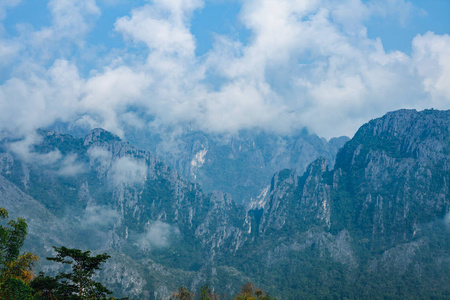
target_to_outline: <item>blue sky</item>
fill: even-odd
[[[66,0],[35,1],[29,0],[3,0],[0,5],[0,110],[11,112],[0,117],[0,131],[25,134],[58,121],[68,122],[85,127],[103,127],[120,135],[129,126],[152,130],[186,127],[220,133],[255,127],[287,134],[306,127],[324,137],[352,135],[361,124],[392,110],[403,108],[423,109],[427,108],[450,109],[450,1],[362,0],[157,0],[153,1],[85,0],[74,1]]]

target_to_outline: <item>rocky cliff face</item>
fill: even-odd
[[[229,248],[237,250],[242,242],[242,219],[245,211],[236,205],[228,195],[218,192],[206,195],[196,185],[181,179],[177,172],[149,152],[138,149],[101,129],[94,129],[83,140],[49,131],[41,131],[33,144],[28,144],[24,141],[3,142],[0,157],[1,205],[11,211],[12,216],[25,216],[30,224],[30,241],[38,242],[42,249],[27,242],[27,246],[42,257],[51,256],[51,246],[63,245],[117,254],[106,267],[110,271],[119,271],[130,276],[105,278],[110,285],[128,293],[132,298],[164,298],[180,284],[201,284],[211,268],[205,269],[214,260],[215,254]],[[50,271],[50,265],[42,261],[42,269]],[[197,283],[191,281],[198,276]]]
[[[387,114],[382,118],[374,120],[361,127],[353,139],[344,146],[338,153],[334,170],[328,170],[326,158],[319,158],[311,164],[302,176],[297,176],[293,171],[285,170],[275,174],[263,197],[253,202],[252,209],[262,209],[263,213],[261,218],[259,231],[263,232],[269,228],[279,229],[292,223],[299,224],[301,219],[308,224],[315,220],[331,231],[343,228],[353,228],[369,235],[375,240],[383,235],[395,238],[395,228],[409,229],[400,233],[406,239],[411,238],[418,223],[426,223],[445,216],[449,208],[449,174],[450,154],[449,112],[431,111],[418,112],[409,110],[405,110]]]
[[[328,257],[328,262],[341,263],[346,266],[347,280],[356,286],[363,283],[357,281],[355,277],[366,278],[378,282],[384,281],[376,276],[387,271],[394,278],[408,273],[408,280],[420,282],[432,277],[443,270],[450,271],[450,256],[444,253],[450,248],[448,230],[444,221],[450,209],[449,179],[450,143],[450,112],[402,110],[394,112],[365,124],[356,134],[338,153],[334,170],[328,170],[326,159],[320,158],[313,162],[302,176],[297,176],[292,170],[284,170],[276,174],[260,198],[251,203],[246,219],[247,224],[252,229],[255,248],[261,247],[267,250],[270,245],[278,245],[267,253],[261,253],[269,264],[297,263],[302,262],[288,257],[296,252],[319,264],[324,255]],[[450,284],[444,283],[438,290],[450,292]],[[308,256],[308,250],[314,249],[319,256]],[[324,266],[321,274],[328,274],[330,265]],[[428,274],[424,269],[437,268]],[[434,277],[433,285],[440,281]],[[292,267],[285,266],[285,271]]]
[[[450,149],[450,112],[430,111],[416,112],[409,109],[388,114],[382,118],[374,120],[361,127],[355,136],[338,154],[334,174],[339,184],[336,188],[337,194],[347,190],[352,194],[346,207],[352,207],[353,211],[340,209],[339,205],[335,206],[336,227],[339,227],[339,219],[349,218],[356,229],[377,243],[380,247],[412,239],[419,229],[419,224],[430,222],[443,217],[449,209]],[[342,201],[348,201],[342,197]]]
[[[27,247],[43,257],[51,255],[51,246],[61,245],[108,252],[112,257],[101,277],[111,288],[136,299],[164,299],[180,285],[195,289],[208,282],[221,292],[231,295],[246,281],[251,280],[282,299],[313,296],[346,295],[350,297],[396,296],[439,297],[450,292],[450,285],[445,278],[450,270],[449,198],[450,112],[402,110],[366,123],[338,153],[334,169],[329,168],[329,158],[317,158],[301,175],[295,170],[286,169],[276,173],[265,189],[246,207],[236,204],[230,195],[222,192],[204,193],[198,185],[182,179],[179,173],[148,151],[140,150],[101,129],[94,130],[82,139],[42,130],[34,141],[3,141],[0,148],[0,205],[10,210],[13,216],[24,215],[31,225]],[[208,154],[213,147],[205,149],[206,138],[203,143],[192,142],[193,162],[196,177],[208,161]],[[222,153],[239,161],[254,146],[254,137],[234,143]],[[270,161],[262,152],[240,165],[253,164]],[[52,266],[43,262],[40,268],[52,273]],[[279,160],[293,161],[280,152]],[[394,293],[386,281],[397,287]],[[411,283],[420,285],[411,291]]]
[[[313,160],[320,156],[326,157],[330,165],[334,164],[336,153],[349,139],[346,137],[334,138],[329,141],[304,131],[293,136],[284,136],[257,130],[247,130],[231,135],[212,135],[200,132],[185,132],[178,135],[175,140],[170,139],[171,135],[162,138],[151,137],[154,142],[150,144],[141,141],[142,133],[129,134],[127,138],[134,143],[150,149],[180,173],[180,175],[190,181],[199,183],[205,191],[221,190],[231,195],[235,202],[247,204],[258,195],[260,190],[266,185],[274,173],[285,168],[295,169],[298,174],[302,174]]]
[[[327,163],[325,158],[319,158],[310,165],[303,176],[299,176],[292,170],[286,169],[275,174],[272,180],[271,185],[267,187],[265,196],[259,202],[252,204],[249,213],[253,214],[259,211],[261,215],[257,221],[258,233],[263,234],[269,230],[269,234],[286,227],[290,230],[305,230],[313,226],[319,225],[329,229],[330,225],[330,213],[331,189],[325,178],[328,174]]]

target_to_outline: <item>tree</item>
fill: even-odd
[[[42,298],[45,299],[54,300],[58,299],[58,290],[60,286],[58,279],[50,276],[45,276],[44,272],[40,272],[38,276],[34,278],[30,285],[33,290]]]
[[[213,293],[213,292],[209,286],[209,284],[205,284],[207,285],[200,287],[200,295],[199,299],[202,300],[220,300],[220,295]]]
[[[5,299],[31,299],[31,289],[28,285],[33,277],[32,269],[35,262],[39,259],[36,255],[26,252],[19,256],[20,251],[26,237],[28,225],[22,217],[15,220],[11,220],[7,221],[6,226],[0,225],[0,298]],[[0,207],[0,220],[7,220],[9,215],[6,209]]]
[[[235,296],[234,300],[275,300],[275,298],[272,298],[267,294],[260,288],[255,288],[255,286],[252,282],[248,282],[243,285],[239,294]]]
[[[105,253],[97,255],[92,257],[90,251],[82,251],[78,249],[71,249],[64,247],[53,247],[57,254],[55,257],[47,257],[48,260],[59,262],[66,265],[71,265],[72,272],[67,273],[61,272],[56,277],[47,276],[42,272],[31,282],[31,286],[35,292],[39,295],[38,299],[59,300],[101,299],[120,300],[111,296],[112,292],[105,287],[100,283],[93,280],[92,278],[96,271],[100,269],[100,265],[106,261],[110,256]],[[129,298],[121,298],[124,300]]]
[[[177,292],[176,292],[172,294],[170,299],[173,300],[193,300],[194,294],[187,289],[181,286],[180,286]]]
[[[71,249],[64,247],[53,247],[57,253],[56,257],[46,258],[49,260],[58,262],[72,266],[72,273],[61,273],[55,277],[50,277],[41,272],[36,278],[31,271],[38,258],[36,255],[26,252],[19,256],[20,250],[24,243],[27,233],[28,226],[26,222],[22,217],[15,220],[10,220],[6,222],[6,226],[0,224],[0,299],[15,300],[34,300],[49,299],[54,300],[103,299],[114,299],[109,296],[112,292],[96,281],[92,280],[95,271],[100,269],[100,264],[106,261],[110,256],[105,253],[91,257],[90,251],[83,251],[76,249]],[[0,221],[7,220],[9,216],[7,210],[0,207]]]
[[[2,284],[2,291],[0,295],[1,299],[10,300],[35,300],[40,299],[35,297],[34,298],[32,289],[29,285],[18,279],[12,278],[6,278]]]
[[[105,253],[91,257],[91,251],[82,251],[78,249],[72,249],[64,247],[53,247],[57,254],[55,257],[47,257],[48,260],[59,262],[68,265],[72,266],[72,272],[66,273],[62,272],[53,279],[50,277],[46,277],[42,272],[33,285],[36,289],[40,289],[43,294],[49,295],[53,295],[58,299],[107,299],[113,293],[100,283],[93,280],[92,278],[96,270],[100,270],[100,264],[104,263],[110,256]]]
[[[205,284],[207,285],[200,287],[200,288],[199,292],[194,294],[194,293],[185,288],[181,286],[180,286],[178,290],[171,295],[170,300],[192,300],[196,299],[203,300],[219,300],[221,299],[220,295],[213,292],[209,286],[209,284]]]

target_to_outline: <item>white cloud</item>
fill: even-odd
[[[86,20],[86,16],[95,15],[99,15],[100,11],[96,4],[95,0],[81,0],[77,1],[65,0],[51,0],[48,5],[52,13],[54,20],[53,19],[54,26],[58,29],[62,31],[61,33],[68,34],[72,33],[85,32],[87,27]]]
[[[437,35],[431,32],[429,32],[424,35],[419,35],[414,38],[413,43],[413,63],[422,81],[425,91],[431,94],[432,104],[435,108],[448,108],[450,96],[450,37],[448,34],[442,35]]]
[[[45,153],[35,152],[34,146],[41,144],[43,140],[41,135],[31,133],[26,135],[24,139],[14,142],[8,144],[9,149],[22,160],[26,162],[33,163],[53,169],[58,175],[65,176],[75,176],[87,172],[87,166],[83,163],[77,160],[78,156],[75,154],[69,154],[65,156],[57,149]]]
[[[98,147],[90,147],[87,152],[88,155],[90,160],[89,163],[91,167],[92,170],[96,170],[97,171],[99,176],[102,177],[106,177],[108,173],[112,166],[112,153],[109,151],[105,149]],[[112,177],[114,180],[114,173],[112,173]]]
[[[396,18],[402,26],[406,26],[408,22],[416,9],[411,2],[403,0],[372,0],[367,3],[372,15],[379,15],[387,17]]]
[[[274,130],[289,131],[285,126],[285,122],[281,122],[278,118],[282,115],[289,116],[286,112],[287,108],[281,103],[277,102],[276,95],[272,92],[267,84],[262,84],[255,86],[247,84],[244,80],[233,82],[222,87],[220,91],[206,94],[202,106],[203,110],[203,114],[199,115],[198,120],[203,130],[215,132],[234,132],[243,128],[260,127],[268,129],[270,125]],[[272,104],[270,100],[274,100]]]
[[[140,183],[144,182],[146,180],[147,176],[148,167],[144,160],[140,160],[128,157],[121,157],[113,162],[112,170],[111,170],[114,182],[117,185],[123,184],[128,185]]]
[[[71,58],[70,44],[85,50],[85,38],[101,12],[94,0],[73,1],[65,0],[51,0],[48,5],[53,18],[51,25],[37,30],[25,28],[21,38],[0,43],[0,57],[11,58],[15,49],[22,49],[23,63],[15,64],[9,80],[0,85],[0,110],[10,112],[0,117],[0,127],[4,130],[26,134],[38,128],[47,126],[58,120],[72,122],[89,127],[102,127],[122,136],[122,123],[140,128],[149,125],[136,118],[130,108],[137,108],[146,115],[155,116],[151,128],[170,127],[187,124],[201,130],[217,132],[232,132],[245,128],[259,127],[271,130],[285,132],[307,126],[320,135],[327,137],[353,134],[361,124],[388,111],[403,108],[426,108],[431,106],[447,110],[450,106],[450,92],[448,83],[450,79],[449,36],[430,33],[419,35],[412,41],[412,52],[410,56],[398,51],[386,52],[381,40],[368,38],[366,25],[368,20],[375,17],[396,18],[405,25],[415,9],[407,0],[366,1],[356,0],[335,1],[327,0],[249,0],[243,2],[239,20],[249,32],[248,42],[238,41],[229,36],[217,35],[213,48],[202,57],[195,56],[196,40],[190,29],[193,13],[206,5],[202,0],[157,0],[133,9],[129,15],[117,19],[113,28],[129,42],[126,49],[111,51],[100,68],[84,74],[78,61]]]
[[[91,161],[100,163],[101,166],[105,167],[109,167],[111,163],[112,159],[112,153],[105,149],[97,147],[92,147],[88,149],[87,153]]]
[[[341,25],[344,31],[351,36],[355,35],[364,36],[367,34],[365,26],[363,25],[365,21],[369,18],[372,11],[370,8],[365,5],[359,0],[351,0],[347,1],[340,1],[334,4],[335,5],[330,12],[334,22]],[[383,1],[377,1],[378,4]]]
[[[85,173],[87,170],[87,166],[83,163],[77,161],[77,155],[75,154],[69,154],[60,162],[60,166],[57,172],[59,175],[71,177],[79,175]]]
[[[150,250],[153,248],[163,248],[168,247],[173,240],[180,234],[179,228],[175,225],[171,225],[160,221],[157,221],[147,227],[144,233],[140,237],[138,241],[138,245],[141,249],[146,250]]]
[[[35,163],[46,166],[54,164],[61,160],[62,156],[61,152],[59,150],[55,150],[45,153],[39,153],[33,151],[32,147],[42,142],[42,137],[36,134],[30,134],[25,137],[25,139],[14,142],[8,144],[9,149],[16,155],[21,159],[27,162]]]
[[[121,218],[118,212],[111,208],[106,206],[88,206],[84,212],[81,220],[81,224],[86,227],[91,227],[98,228],[99,226],[103,227],[112,225],[117,222]]]
[[[0,1],[0,21],[4,19],[6,15],[6,11],[9,7],[10,8],[14,7],[18,5],[23,1],[21,0],[4,0]]]
[[[123,113],[128,105],[139,103],[144,96],[144,92],[148,87],[151,80],[150,76],[138,70],[134,70],[125,66],[121,66],[113,69],[106,68],[103,72],[90,77],[84,86],[84,93],[80,103],[82,110],[91,114],[101,116],[100,123],[95,127],[101,127],[107,130],[112,131],[121,136],[122,134],[118,121],[118,115]]]
[[[185,15],[191,12],[196,6],[192,4],[187,6],[182,4],[193,2],[191,1],[155,1],[155,5],[147,5],[138,9],[133,10],[130,17],[125,17],[118,19],[115,25],[116,30],[120,32],[133,41],[145,43],[149,49],[159,54],[163,52],[166,54],[176,54],[180,56],[193,56],[195,48],[195,42],[192,35],[184,21]]]
[[[100,11],[96,4],[96,0],[80,0],[76,1],[68,0],[51,0],[47,3],[52,16],[52,23],[50,27],[45,27],[33,33],[33,38],[32,42],[34,46],[49,47],[45,44],[51,43],[49,46],[55,47],[54,42],[64,39],[66,44],[69,40],[81,46],[82,46],[84,37],[90,30],[93,25],[93,20],[100,15]],[[54,51],[55,49],[50,49]]]
[[[145,121],[141,119],[138,115],[132,112],[126,112],[120,116],[122,122],[127,125],[139,129],[144,129],[145,125]]]
[[[213,108],[206,113],[217,110],[227,117],[229,111],[234,118],[227,118],[228,126],[241,128],[250,125],[283,129],[307,126],[322,135],[328,137],[343,134],[351,135],[359,125],[371,118],[382,115],[388,110],[400,108],[406,103],[409,107],[423,107],[427,100],[422,98],[420,93],[412,97],[411,84],[418,81],[410,67],[411,59],[401,52],[385,53],[381,41],[368,39],[364,22],[373,14],[380,14],[385,10],[402,7],[403,1],[387,1],[384,5],[374,7],[373,3],[365,4],[359,0],[337,1],[246,1],[241,15],[242,23],[253,33],[248,45],[237,44],[223,38],[218,40],[220,44],[209,55],[209,64],[228,81],[221,90],[228,102],[210,101],[207,106]],[[238,113],[253,101],[254,114],[246,112],[244,117]],[[251,95],[243,92],[253,88],[255,92]],[[214,128],[218,121],[204,127]],[[246,86],[240,92],[236,92],[238,86]],[[263,121],[262,116],[272,116]],[[213,120],[223,120],[219,117]]]
[[[66,121],[78,113],[78,103],[84,83],[79,76],[77,67],[65,60],[56,60],[50,68],[44,69],[30,65],[29,72],[23,71],[20,77],[10,79],[0,86],[0,111],[9,112],[0,118],[0,124],[1,128],[24,134],[32,131],[40,127],[48,126],[58,119]]]
[[[7,43],[1,40],[0,41],[0,66],[8,64],[9,60],[15,56],[16,54],[20,49],[20,44],[19,44],[15,42]]]
[[[1,64],[12,66],[11,77],[17,76],[16,70],[23,71],[30,74],[34,69],[33,65],[46,66],[50,65],[57,60],[62,60],[77,55],[77,50],[83,51],[84,53],[89,51],[86,45],[85,38],[94,25],[94,21],[100,16],[100,11],[96,4],[95,0],[81,0],[77,1],[65,0],[50,0],[42,3],[43,6],[47,2],[47,7],[51,15],[50,25],[39,26],[35,24],[26,23],[21,23],[15,24],[13,33],[9,32],[2,37],[2,31],[6,31],[0,22],[0,55]],[[11,0],[3,0],[0,4],[0,21],[5,16],[6,8],[16,6],[23,1]],[[25,2],[24,8],[20,7],[16,9],[28,9]]]

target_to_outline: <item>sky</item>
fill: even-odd
[[[156,130],[189,128],[212,133],[234,133],[243,129],[259,128],[283,134],[290,134],[305,127],[322,137],[352,136],[362,124],[387,112],[403,108],[426,109],[450,109],[450,0],[227,0],[156,0],[152,1],[88,0],[0,0],[0,133],[25,135],[58,122],[68,123],[84,128],[102,127],[123,137],[125,128]]]

